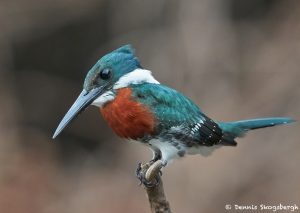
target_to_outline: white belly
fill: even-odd
[[[162,155],[162,160],[167,162],[173,159],[178,158],[180,157],[179,152],[185,152],[185,154],[193,155],[198,154],[202,155],[203,156],[209,156],[213,151],[222,146],[214,146],[208,147],[204,146],[186,147],[185,146],[178,143],[179,144],[176,148],[171,142],[163,142],[157,139],[154,139],[149,141],[149,144],[155,148],[160,150]]]
[[[179,157],[178,152],[181,150],[174,146],[169,142],[163,142],[157,139],[153,139],[149,141],[149,144],[155,148],[160,150],[162,155],[162,160],[167,162],[172,159],[177,158]],[[182,149],[183,149],[183,147],[179,147]]]
[[[190,147],[186,149],[187,154],[193,155],[198,154],[202,155],[203,156],[207,156],[211,155],[213,151],[221,147],[220,145],[215,145],[213,146],[202,146],[194,147]]]

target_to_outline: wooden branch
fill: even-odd
[[[151,164],[151,163],[142,164],[141,166],[141,170],[138,172],[144,177],[147,182],[151,184],[151,186],[148,186],[144,184],[143,185],[147,193],[148,199],[150,204],[151,212],[154,213],[171,213],[171,211],[169,203],[166,198],[164,191],[163,184],[161,177],[161,169],[163,166],[163,164],[161,160],[159,160],[155,162]]]

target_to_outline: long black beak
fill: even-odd
[[[56,137],[61,133],[64,128],[86,108],[98,97],[103,93],[103,87],[97,87],[99,88],[95,88],[89,91],[83,90],[78,97],[66,114],[58,126],[52,138],[54,139]]]

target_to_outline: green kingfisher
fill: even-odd
[[[136,56],[133,48],[129,45],[125,45],[111,52],[99,59],[95,65],[89,70],[84,81],[83,90],[64,117],[57,128],[52,138],[54,138],[81,112],[86,108],[91,105],[98,107],[103,117],[118,136],[122,138],[137,141],[151,148],[154,154],[152,161],[161,160],[165,165],[169,161],[175,158],[179,158],[189,154],[200,154],[204,156],[210,155],[215,150],[224,146],[237,146],[235,138],[244,136],[247,131],[255,129],[290,123],[295,120],[285,117],[262,118],[229,122],[221,122],[213,120],[203,113],[195,103],[185,96],[176,90],[162,84],[153,77],[151,71],[144,69]]]

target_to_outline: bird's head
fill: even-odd
[[[104,93],[108,89],[112,87],[121,77],[136,69],[141,68],[138,58],[134,55],[134,49],[129,45],[125,45],[109,53],[101,58],[91,69],[87,74],[84,83],[84,90],[89,92],[94,89],[101,89]]]
[[[75,117],[87,107],[92,104],[94,100],[101,96],[103,94],[112,90],[114,86],[118,81],[121,77],[137,69],[141,68],[140,64],[137,58],[134,53],[134,49],[129,45],[125,45],[109,53],[101,58],[88,72],[84,81],[83,90],[78,97],[74,103],[64,117],[57,128],[53,136],[54,139]]]

